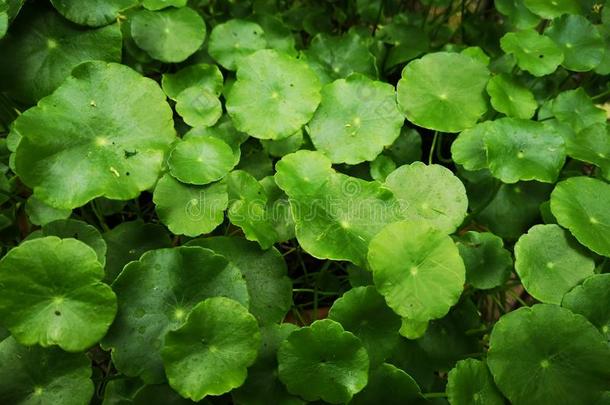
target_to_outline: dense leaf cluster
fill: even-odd
[[[607,404],[610,399],[610,3],[606,0],[0,0],[0,404],[302,404],[307,403],[501,405]]]

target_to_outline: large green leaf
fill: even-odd
[[[610,350],[605,337],[581,315],[577,315],[564,308],[549,304],[540,304],[533,307],[521,308],[502,317],[494,327],[491,335],[488,356],[488,364],[497,385],[504,395],[515,405],[548,403],[553,404],[595,403],[610,386]]]
[[[208,395],[220,395],[242,385],[247,377],[247,367],[255,362],[259,348],[261,337],[255,318],[238,302],[224,297],[217,297],[204,300],[192,310],[184,326],[167,334],[162,352],[163,361],[170,385],[184,397],[197,401]]]
[[[90,60],[101,60],[118,63],[121,59],[121,33],[117,24],[97,29],[84,29],[66,21],[54,12],[41,5],[27,7],[22,15],[12,27],[9,36],[0,43],[0,52],[3,62],[0,66],[0,88],[8,92],[14,99],[29,105],[35,104],[39,99],[50,94],[69,76],[72,69],[80,63]]]
[[[578,0],[523,0],[524,5],[531,11],[543,18],[548,19],[552,19],[560,16],[564,14],[579,14],[581,10]]]
[[[289,392],[299,395],[310,402],[320,399],[328,403],[336,404],[349,402],[353,395],[362,390],[366,385],[368,380],[369,360],[367,353],[360,340],[350,332],[345,331],[338,322],[328,319],[315,321],[311,326],[302,328],[291,333],[281,344],[278,351],[279,371],[279,378],[286,386]]]
[[[465,282],[465,267],[458,250],[450,237],[421,221],[404,221],[393,223],[385,227],[371,240],[368,255],[368,262],[373,271],[375,285],[390,307],[399,315],[414,321],[422,322],[443,317],[459,299]]]
[[[587,277],[594,274],[595,263],[589,253],[566,231],[557,225],[550,224],[548,225],[537,225],[531,228],[527,234],[522,235],[515,246],[515,268],[525,289],[528,293],[541,302],[557,304],[561,302],[563,295]]]
[[[408,120],[421,127],[444,132],[458,132],[475,125],[481,116],[488,110],[485,89],[489,76],[489,72],[484,64],[468,56],[455,53],[440,52],[428,54],[420,59],[410,62],[402,72],[402,77],[398,83],[398,104]]]
[[[106,333],[115,316],[117,309],[116,298],[110,287],[100,281],[104,276],[102,266],[99,262],[94,250],[84,243],[74,239],[62,239],[52,236],[27,241],[13,249],[0,260],[0,316],[2,323],[21,344],[28,345],[39,344],[44,347],[56,345],[67,351],[75,352],[87,349],[99,341]]]
[[[567,228],[576,238],[582,244],[598,254],[610,257],[610,212],[607,208],[610,203],[610,185],[600,180],[584,177],[573,177],[557,184],[551,196],[551,210],[559,224]]]
[[[0,342],[0,397],[3,403],[12,405],[41,404],[81,405],[90,402],[94,392],[94,386],[90,378],[92,373],[90,361],[85,354],[81,353],[70,354],[56,348],[26,347],[19,344],[12,338],[8,338]]]
[[[113,288],[117,295],[119,308],[116,320],[103,341],[103,346],[108,349],[112,349],[113,364],[123,373],[130,376],[138,376],[148,383],[159,383],[165,380],[161,358],[161,350],[167,332],[183,325],[191,309],[207,298],[219,296],[229,297],[247,305],[249,301],[246,285],[238,268],[229,263],[225,257],[203,248],[194,246],[155,250],[145,253],[139,260],[129,263],[113,284]]]
[[[561,49],[564,55],[562,66],[570,70],[580,72],[592,70],[602,62],[607,46],[603,38],[597,29],[588,19],[583,16],[577,15],[565,15],[553,21],[552,25],[545,31],[545,35],[549,36]]]
[[[320,93],[321,85],[314,72],[303,62],[289,56],[273,50],[261,50],[243,59],[237,72],[237,80],[228,93],[226,107],[237,129],[260,139],[277,139],[286,137],[293,134],[310,120],[321,99]],[[251,99],[253,94],[257,95],[256,100]]]
[[[15,159],[16,170],[23,182],[34,190],[35,195],[42,201],[59,208],[73,208],[78,207],[97,197],[102,196],[112,199],[125,200],[138,196],[141,191],[151,188],[155,183],[161,171],[164,156],[175,137],[171,109],[165,100],[165,96],[156,83],[141,76],[126,66],[101,62],[89,62],[78,66],[67,80],[51,95],[41,100],[37,106],[23,113],[15,122],[15,128],[22,137],[17,148]]]
[[[394,87],[386,83],[375,81],[361,75],[353,75],[345,79],[339,79],[325,86],[322,91],[322,101],[308,127],[308,132],[315,147],[329,157],[333,163],[342,163],[355,164],[365,161],[371,161],[380,154],[384,147],[391,145],[399,135],[404,119],[397,108]]]

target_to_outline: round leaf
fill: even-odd
[[[428,403],[421,394],[420,389],[415,380],[404,371],[390,364],[384,363],[371,372],[369,376],[369,381],[366,387],[354,397],[350,404],[351,405],[388,404],[396,403],[397,404],[422,405]]]
[[[292,135],[310,120],[320,101],[320,84],[314,72],[303,62],[273,50],[261,50],[243,59],[237,72],[237,80],[229,92],[227,99],[226,108],[237,129],[260,139],[278,139]],[[257,95],[255,102],[251,102],[253,94]]]
[[[195,237],[212,231],[224,221],[224,211],[228,205],[228,197],[225,185],[220,183],[204,186],[185,185],[166,173],[158,182],[153,195],[153,200],[156,206],[156,211],[161,221],[174,233]]]
[[[398,332],[401,326],[401,320],[387,305],[382,296],[372,286],[353,288],[332,304],[329,314],[329,318],[340,323],[344,329],[353,333],[360,338],[367,351],[372,367],[379,365],[391,354],[398,340]]]
[[[574,90],[569,90],[561,93],[552,101],[552,112],[558,121],[569,126],[577,133],[584,129],[596,124],[606,124],[607,119],[606,112],[602,109],[597,107],[582,87]]]
[[[217,138],[208,136],[209,137],[189,137],[176,144],[169,157],[168,163],[172,176],[184,183],[203,185],[219,180],[225,176],[234,166],[234,156],[231,147],[221,140]]]
[[[81,25],[96,26],[102,26],[116,20],[122,11],[133,7],[138,4],[138,0],[50,0],[54,7],[67,19],[73,22]]]
[[[222,74],[216,65],[202,64],[194,64],[186,67],[174,73],[167,73],[162,76],[162,87],[167,96],[175,100],[182,91],[192,87],[207,91],[217,96],[221,94],[223,87],[223,78]]]
[[[546,36],[541,35],[533,29],[529,29],[516,32],[510,32],[506,34],[501,38],[500,43],[502,50],[507,53],[514,55],[520,68],[529,72],[533,75],[539,77],[553,73],[564,60],[564,56],[561,49],[553,40]]]
[[[163,361],[170,385],[184,397],[197,401],[208,395],[221,395],[243,384],[247,375],[247,367],[253,364],[256,358],[261,339],[260,333],[255,319],[239,302],[223,297],[215,297],[203,301],[192,310],[184,326],[167,334],[162,352]]]
[[[211,57],[215,59],[220,65],[229,70],[236,70],[241,60],[245,57],[259,50],[267,48],[267,42],[263,30],[258,23],[237,19],[232,19],[226,22],[216,25],[210,34],[208,46],[208,51]]]
[[[495,325],[491,335],[488,356],[488,364],[495,381],[502,392],[514,405],[546,403],[585,403],[594,404],[610,386],[610,350],[605,337],[583,317],[558,306],[549,304],[540,304],[533,307],[524,307],[503,316]]]
[[[504,405],[505,402],[495,385],[487,366],[484,362],[474,359],[460,360],[453,369],[449,372],[446,390],[449,401],[451,405]]]
[[[286,386],[289,392],[299,395],[308,401],[322,400],[329,403],[336,404],[349,402],[353,395],[360,391],[366,386],[368,379],[369,360],[365,349],[360,340],[350,332],[344,331],[340,324],[329,319],[315,321],[311,326],[302,328],[293,332],[281,344],[278,352],[279,372],[279,378]]]
[[[161,349],[167,332],[183,325],[191,309],[207,298],[218,296],[226,296],[248,306],[248,292],[239,269],[232,265],[222,256],[202,247],[179,247],[180,248],[154,250],[146,253],[137,261],[129,263],[113,284],[113,288],[117,295],[119,307],[116,320],[103,341],[103,346],[108,349],[112,349],[113,364],[123,373],[130,376],[138,376],[148,383],[159,383],[165,381],[161,358]]]
[[[610,185],[600,180],[584,177],[574,177],[558,183],[551,196],[551,210],[560,225],[570,230],[579,242],[593,251],[599,254],[610,257],[610,213],[607,208],[610,203]]]
[[[309,135],[316,149],[327,155],[333,163],[342,163],[355,164],[365,161],[372,161],[381,153],[384,147],[392,144],[399,135],[404,119],[398,110],[395,99],[396,95],[393,86],[386,83],[371,80],[361,75],[353,75],[346,79],[339,79],[324,87],[322,91],[322,101],[308,127]]]
[[[41,229],[40,236],[56,236],[60,238],[73,238],[85,243],[95,251],[99,262],[104,266],[106,262],[106,257],[107,245],[99,231],[94,227],[82,221],[71,219],[61,219],[45,224]]]
[[[72,214],[72,210],[68,209],[58,209],[50,206],[39,200],[39,199],[32,195],[28,199],[25,206],[25,210],[31,223],[35,225],[44,225],[50,222],[61,219],[66,219]]]
[[[187,6],[182,8],[172,8],[160,11],[139,10],[131,19],[131,35],[138,47],[145,51],[153,58],[166,63],[175,63],[184,61],[201,47],[206,35],[206,27],[204,22],[197,12]]]
[[[214,125],[222,115],[222,106],[220,101],[217,96],[207,90],[203,90],[195,87],[191,87],[181,92],[176,99],[176,110],[183,119],[185,123],[192,127],[205,127]]]
[[[117,24],[97,29],[84,30],[66,21],[54,12],[41,5],[25,7],[21,16],[12,27],[9,36],[0,43],[0,53],[3,61],[0,65],[0,87],[14,99],[28,105],[35,104],[39,99],[52,93],[70,74],[73,68],[83,62],[91,60],[100,60],[118,63],[121,59],[121,33]],[[31,30],[34,25],[37,30]]]
[[[52,95],[41,100],[37,106],[26,111],[14,122],[15,127],[22,136],[15,155],[16,170],[23,182],[34,190],[36,197],[47,204],[59,208],[73,208],[78,207],[99,196],[120,200],[126,200],[137,197],[141,191],[151,188],[156,182],[162,167],[164,155],[175,138],[171,110],[165,100],[165,95],[152,80],[144,78],[126,66],[101,62],[89,62],[78,66],[67,80]]]
[[[473,126],[487,110],[487,101],[484,94],[489,76],[489,72],[484,64],[468,56],[455,53],[440,52],[428,54],[420,59],[410,62],[404,69],[397,88],[399,105],[408,120],[421,127],[443,132],[457,132]]]
[[[403,217],[411,221],[420,220],[437,229],[448,234],[454,232],[462,222],[467,212],[468,202],[464,185],[451,171],[440,165],[426,165],[421,162],[416,162],[409,165],[405,165],[398,168],[387,177],[385,184],[392,191],[399,202]]]
[[[492,78],[487,85],[487,91],[490,96],[492,105],[495,110],[504,114],[510,117],[528,119],[532,118],[538,106],[533,94],[529,89],[516,82],[508,74],[500,74]]]
[[[101,339],[105,334],[113,320],[117,309],[116,298],[109,286],[100,282],[103,276],[103,269],[97,258],[95,251],[84,243],[73,239],[62,239],[52,236],[27,241],[13,249],[0,260],[0,316],[3,324],[20,343],[26,345],[39,344],[44,347],[56,345],[67,351],[73,352],[86,350]]]
[[[606,273],[592,276],[588,278],[580,285],[573,289],[564,296],[561,305],[575,313],[583,315],[593,324],[600,329],[610,342],[610,311],[607,309],[610,308],[610,274]]]
[[[504,249],[502,239],[494,234],[487,232],[477,232],[471,231],[466,233],[458,239],[457,244],[460,254],[464,262],[466,270],[466,282],[478,289],[489,289],[497,287],[505,283],[509,277],[512,269],[513,262],[510,252]]]
[[[564,14],[579,14],[581,10],[579,5],[578,0],[523,0],[524,5],[532,12],[546,19],[552,19],[560,16]]]
[[[524,0],[495,0],[494,4],[497,11],[509,17],[511,23],[515,25],[516,28],[522,29],[533,28],[539,23],[540,19],[537,15],[533,14],[524,4]]]
[[[0,342],[0,397],[5,404],[47,404],[80,405],[90,402],[94,392],[94,386],[90,378],[92,371],[90,361],[84,353],[70,354],[56,348],[45,349],[37,346],[29,347],[21,346],[12,338],[8,338]]]
[[[549,36],[561,49],[564,54],[564,60],[561,65],[572,71],[584,72],[592,70],[602,62],[607,46],[603,38],[597,29],[588,19],[583,16],[577,15],[566,15],[553,21],[552,25],[545,31],[545,35]]]
[[[460,297],[465,279],[465,268],[457,248],[450,237],[422,222],[403,221],[388,225],[371,240],[369,248],[368,261],[372,269],[375,285],[380,293],[384,296],[387,303],[396,313],[413,321],[426,321],[444,316]]]
[[[242,238],[230,237],[213,237],[196,239],[189,242],[188,246],[200,246],[212,250],[216,253],[224,256],[232,265],[237,267],[242,273],[246,282],[250,299],[249,310],[257,319],[261,325],[281,322],[292,305],[292,282],[287,276],[286,264],[280,252],[273,248],[264,251],[255,243],[246,240]]]
[[[595,262],[569,233],[558,226],[552,225],[538,225],[531,228],[528,233],[522,236],[515,246],[515,268],[527,292],[535,298],[542,302],[547,303],[559,304],[564,294],[587,277],[594,274]]]

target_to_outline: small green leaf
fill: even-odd
[[[529,72],[533,75],[539,77],[553,73],[564,60],[564,56],[561,49],[553,40],[546,36],[541,35],[533,29],[528,29],[515,32],[510,32],[506,34],[501,38],[500,43],[502,50],[508,54],[514,55],[520,68]]]
[[[205,127],[214,125],[222,115],[222,106],[220,101],[217,96],[207,90],[203,90],[198,88],[192,87],[181,92],[176,99],[176,111],[183,119],[185,123],[192,127]]]
[[[172,176],[184,183],[200,185],[204,185],[221,179],[232,169],[235,163],[234,155],[231,147],[221,140],[217,138],[209,136],[203,136],[195,137],[191,136],[177,143],[172,150],[168,159],[168,165]]]
[[[73,219],[60,219],[46,224],[41,228],[40,237],[49,236],[55,236],[61,238],[74,238],[86,244],[95,251],[99,262],[105,267],[107,246],[99,231],[94,227],[85,222]]]
[[[422,405],[428,403],[422,395],[419,387],[415,380],[404,371],[390,364],[384,363],[371,371],[367,386],[360,393],[356,394],[350,404],[351,405],[388,404],[396,403],[397,404]]]
[[[460,360],[453,369],[449,372],[446,390],[448,399],[451,405],[505,405],[504,399],[496,387],[489,370],[485,362],[474,359]]]
[[[545,31],[545,35],[549,36],[561,49],[565,57],[562,64],[565,68],[573,71],[584,72],[592,70],[602,62],[607,46],[603,38],[597,29],[588,19],[583,16],[577,15],[565,15],[553,21],[552,25]]]
[[[138,0],[50,0],[54,7],[67,19],[75,23],[82,25],[95,26],[93,27],[105,25],[116,20],[123,11],[138,5]]]
[[[605,335],[610,342],[610,311],[607,310],[610,306],[610,273],[594,275],[586,279],[581,285],[577,286],[564,296],[561,305],[575,313],[583,315]]]
[[[270,155],[276,157],[282,157],[288,154],[293,153],[299,150],[303,144],[304,141],[303,136],[303,131],[299,129],[296,133],[285,138],[277,140],[261,140],[261,143],[265,151]]]
[[[560,225],[568,229],[576,238],[582,244],[598,254],[610,257],[610,213],[607,208],[610,203],[610,185],[600,180],[584,177],[573,177],[557,184],[551,196],[551,210]]]
[[[344,330],[339,323],[328,319],[315,321],[311,326],[302,328],[293,332],[281,344],[278,352],[279,370],[279,378],[286,386],[289,392],[299,395],[308,401],[322,400],[329,403],[336,404],[349,402],[353,395],[359,392],[366,386],[368,379],[369,361],[367,353],[360,340],[350,332]]]
[[[167,96],[175,100],[181,92],[189,88],[193,87],[201,90],[205,90],[217,96],[221,94],[223,87],[223,78],[222,74],[216,65],[204,64],[190,65],[174,73],[164,73],[162,79],[162,87]]]
[[[153,195],[153,200],[156,206],[156,211],[161,221],[174,233],[194,237],[211,232],[224,221],[224,212],[228,205],[228,196],[225,185],[219,183],[203,186],[188,185],[178,181],[166,173],[158,182]]]
[[[537,225],[531,228],[528,233],[521,236],[514,248],[515,254],[515,268],[524,287],[531,296],[544,303],[559,304],[564,294],[588,277],[594,274],[595,263],[590,255],[569,233],[558,226],[559,225]]]
[[[267,48],[267,42],[262,28],[257,23],[238,19],[231,19],[229,21],[216,25],[210,34],[208,46],[208,51],[211,57],[215,59],[220,65],[229,70],[236,70],[241,60],[259,50]]]
[[[490,96],[492,105],[494,109],[510,117],[528,119],[532,118],[538,106],[533,94],[529,89],[518,83],[506,74],[499,74],[491,79],[487,86],[487,91]]]
[[[508,16],[512,24],[517,28],[521,29],[534,28],[539,23],[540,19],[537,15],[533,14],[524,4],[524,0],[495,0],[494,3],[496,9],[502,14]]]
[[[450,237],[422,222],[403,221],[393,223],[385,227],[371,240],[368,255],[368,262],[373,271],[375,285],[380,293],[384,296],[387,303],[397,314],[415,321],[426,321],[443,317],[460,298],[465,278],[465,267],[458,250]]]
[[[402,72],[402,77],[398,83],[398,104],[408,120],[419,126],[429,129],[445,132],[458,132],[473,126],[488,109],[485,94],[485,87],[489,78],[489,72],[484,64],[468,56],[455,53],[440,52],[428,54],[420,59],[410,62]]]
[[[604,336],[584,318],[556,305],[546,304],[539,304],[532,307],[524,307],[503,316],[495,325],[491,334],[488,356],[488,364],[497,386],[514,405],[545,403],[583,403],[594,404],[610,386],[610,349]]]
[[[25,242],[9,251],[0,261],[0,315],[3,324],[20,343],[28,346],[38,344],[44,347],[56,345],[69,352],[76,352],[88,349],[104,336],[115,316],[117,308],[116,298],[110,287],[100,281],[103,277],[103,270],[94,250],[84,243],[74,239],[61,239],[51,236]]]
[[[141,10],[134,14],[131,21],[131,35],[138,47],[145,51],[154,59],[168,63],[175,63],[184,61],[201,47],[206,35],[206,27],[204,21],[198,13],[189,7],[173,8],[160,11]]]
[[[237,129],[260,139],[279,139],[292,135],[311,119],[320,101],[320,92],[321,86],[314,72],[303,62],[289,56],[273,50],[260,50],[244,59],[237,72],[237,80],[228,93],[226,107]],[[253,93],[257,95],[256,103],[251,102]]]
[[[194,401],[198,401],[208,395],[220,395],[244,384],[247,374],[246,368],[255,362],[261,339],[260,333],[255,319],[239,302],[223,297],[217,297],[204,300],[192,310],[184,326],[167,334],[162,351],[163,361],[170,385],[181,395]]]
[[[90,402],[94,392],[94,386],[90,378],[92,373],[90,361],[84,353],[68,353],[56,348],[26,347],[19,344],[12,338],[8,338],[0,342],[0,397],[5,404],[47,404],[80,405]]]
[[[161,383],[165,379],[161,358],[161,350],[167,332],[176,329],[184,324],[191,309],[206,298],[224,296],[236,300],[247,306],[249,299],[246,285],[238,268],[229,263],[225,257],[203,248],[194,246],[155,250],[146,253],[137,261],[129,263],[113,284],[113,288],[117,295],[119,307],[116,320],[103,341],[103,348],[112,350],[113,364],[124,374],[134,377],[139,377],[148,383]]]
[[[513,261],[510,252],[504,249],[502,239],[494,234],[487,232],[479,232],[469,231],[460,237],[457,241],[458,248],[466,268],[466,282],[478,289],[489,289],[497,287],[505,283],[509,278],[512,268]]]
[[[607,119],[606,112],[602,109],[597,107],[586,93],[583,88],[579,87],[578,89],[565,91],[559,94],[553,101],[551,106],[553,115],[561,122],[571,127],[576,133],[595,124],[606,124]]]
[[[39,199],[32,195],[28,199],[26,203],[25,209],[29,219],[32,224],[41,226],[56,220],[68,218],[72,213],[72,209],[60,209],[52,207],[39,200]]]
[[[405,119],[398,110],[394,88],[389,84],[371,80],[363,75],[353,75],[345,79],[339,79],[325,86],[322,91],[322,101],[308,127],[308,132],[315,148],[328,156],[333,163],[342,163],[355,164],[365,161],[372,161],[381,153],[384,147],[392,144],[399,135]]]

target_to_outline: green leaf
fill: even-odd
[[[523,0],[524,5],[532,12],[546,19],[551,19],[562,16],[564,14],[580,14],[581,10],[578,0],[555,0],[551,1],[545,0]]]
[[[376,79],[378,75],[375,60],[364,40],[359,35],[352,31],[340,36],[332,36],[322,33],[317,35],[313,38],[309,47],[303,52],[307,62],[310,66],[318,75],[321,82],[326,84],[338,79],[346,78],[353,73],[359,73],[371,79]]]
[[[583,315],[605,335],[610,342],[610,311],[607,310],[610,306],[610,274],[605,273],[591,276],[586,279],[581,285],[577,286],[564,296],[561,305],[575,313]]]
[[[553,73],[564,60],[564,56],[561,49],[553,40],[546,36],[541,35],[533,29],[528,29],[515,32],[506,33],[500,40],[501,49],[508,54],[514,55],[520,68],[527,71],[535,76],[540,77]]]
[[[224,221],[224,212],[228,205],[228,196],[225,185],[219,183],[203,186],[188,185],[178,181],[166,173],[158,182],[153,195],[153,200],[156,206],[156,211],[161,221],[174,233],[194,237],[211,232]]]
[[[501,238],[489,232],[478,232],[470,231],[459,237],[457,241],[457,247],[466,267],[466,282],[474,287],[478,289],[489,289],[497,287],[505,283],[508,279],[512,270],[513,261],[510,252],[503,247],[503,242]]]
[[[604,336],[582,316],[573,314],[568,310],[552,304],[541,304],[530,307],[524,307],[503,316],[495,325],[491,334],[488,364],[495,381],[502,393],[515,405],[541,403],[595,403],[610,386],[610,349]]]
[[[104,275],[102,267],[97,258],[95,251],[84,243],[73,239],[62,239],[52,236],[27,241],[13,249],[0,260],[0,315],[2,323],[21,344],[28,345],[38,344],[44,347],[57,345],[64,350],[74,352],[86,350],[100,340],[106,333],[115,316],[117,308],[116,298],[110,287],[100,281]]]
[[[213,237],[196,239],[188,242],[188,246],[200,246],[212,250],[216,253],[224,256],[230,263],[241,271],[246,282],[250,299],[249,304],[249,310],[257,319],[261,325],[281,322],[292,305],[292,281],[288,278],[286,264],[280,252],[274,248],[263,250],[255,243],[242,238],[230,237]]]
[[[473,359],[460,360],[453,369],[449,372],[446,390],[448,399],[451,405],[503,405],[505,402],[494,383],[493,379],[485,362]]]
[[[385,224],[401,219],[400,207],[390,191],[379,183],[366,181],[338,173],[332,170],[330,160],[319,152],[306,151],[302,150],[284,157],[277,163],[275,179],[278,186],[288,195],[296,226],[296,236],[302,248],[315,257],[337,260],[347,260],[362,267],[366,262],[366,256],[370,239],[382,229]]]
[[[373,179],[380,182],[384,182],[388,176],[396,169],[396,164],[391,157],[382,154],[370,163],[370,174]]]
[[[345,79],[339,79],[325,86],[322,91],[322,101],[308,127],[308,132],[315,148],[328,156],[333,163],[342,163],[355,164],[365,161],[372,161],[381,153],[384,147],[392,144],[399,135],[404,119],[398,110],[395,100],[396,96],[393,86],[386,83],[371,80],[361,75],[353,75]]]
[[[142,3],[143,7],[149,10],[155,11],[167,8],[168,7],[174,7],[178,8],[183,7],[187,5],[188,0],[144,0]]]
[[[170,385],[184,397],[197,401],[208,395],[220,395],[240,386],[244,383],[247,375],[247,367],[253,364],[256,358],[261,339],[260,333],[255,319],[239,302],[223,297],[217,297],[204,300],[192,310],[184,326],[167,334],[162,352],[163,361]]]
[[[586,93],[583,88],[579,87],[578,89],[565,91],[559,94],[553,101],[551,106],[553,115],[561,122],[571,127],[575,132],[579,132],[586,128],[596,124],[606,124],[607,119],[606,112],[602,109],[597,107]]]
[[[37,346],[31,347],[20,346],[13,338],[8,338],[0,342],[0,397],[5,404],[49,404],[78,405],[89,403],[94,393],[94,386],[90,378],[92,371],[90,361],[84,353],[78,353],[70,354],[56,348],[45,349]]]
[[[82,25],[95,26],[102,26],[116,20],[120,16],[122,11],[132,8],[138,4],[138,0],[50,0],[54,7],[67,19],[73,22]]]
[[[46,224],[41,228],[39,237],[50,236],[55,236],[61,238],[74,238],[86,244],[94,250],[100,263],[105,267],[106,261],[106,256],[107,246],[100,232],[94,227],[85,222],[73,219],[60,219]]]
[[[201,47],[206,35],[206,27],[204,21],[198,13],[189,7],[173,8],[160,11],[141,10],[134,14],[131,21],[131,34],[138,47],[145,51],[154,59],[168,63],[175,63],[184,61]]]
[[[368,379],[369,361],[367,353],[360,340],[350,332],[344,330],[338,322],[327,319],[314,322],[311,326],[302,328],[293,332],[281,344],[278,352],[279,370],[279,378],[286,386],[289,392],[299,395],[308,401],[322,400],[329,403],[336,404],[349,402],[353,395],[359,392],[366,386]]]
[[[304,140],[302,130],[298,130],[296,133],[285,138],[277,140],[260,140],[264,150],[270,155],[276,157],[282,157],[288,154],[293,153],[299,150],[303,144]]]
[[[551,196],[551,210],[560,225],[568,229],[576,238],[582,244],[600,255],[610,256],[610,213],[607,209],[610,199],[610,185],[600,180],[584,177],[573,177],[557,184]]]
[[[60,209],[52,207],[39,200],[39,199],[32,195],[28,199],[25,206],[25,209],[29,219],[32,224],[41,226],[53,221],[67,218],[72,214],[72,210],[68,209]]]
[[[229,21],[216,25],[210,34],[208,49],[209,55],[222,66],[228,70],[236,70],[241,60],[259,50],[267,48],[267,42],[262,28],[258,23],[237,19],[231,19]]]
[[[54,12],[41,5],[26,7],[21,16],[12,27],[8,37],[0,43],[0,52],[3,62],[0,66],[0,87],[10,95],[10,97],[27,105],[33,105],[41,98],[50,94],[69,76],[72,69],[81,63],[91,60],[100,60],[118,63],[121,59],[121,33],[117,24],[97,29],[83,29],[66,21]],[[31,30],[34,25],[37,30]]]
[[[299,405],[304,404],[303,400],[288,393],[285,386],[280,382],[277,371],[278,367],[277,352],[281,343],[294,331],[298,329],[295,325],[284,323],[279,325],[273,324],[261,330],[262,341],[256,361],[248,370],[248,376],[244,384],[236,390],[231,393],[237,404],[258,405],[278,404],[287,405]]]
[[[22,136],[15,155],[15,166],[21,180],[34,190],[36,197],[51,206],[67,209],[78,207],[97,197],[103,196],[111,199],[126,200],[137,197],[141,191],[151,188],[155,184],[162,168],[163,158],[175,136],[172,120],[172,112],[165,100],[165,96],[155,83],[125,66],[100,62],[88,62],[77,67],[69,78],[51,95],[41,100],[37,106],[24,112],[14,123],[16,129]]]
[[[237,131],[233,125],[230,119],[227,115],[223,115],[219,121],[212,127],[201,127],[193,128],[186,133],[183,137],[184,141],[191,137],[211,137],[219,139],[223,141],[230,146],[233,152],[235,165],[239,163],[241,158],[241,150],[240,146],[248,139],[248,135],[242,132]]]
[[[201,63],[185,67],[175,73],[165,73],[162,77],[162,87],[167,96],[175,100],[184,90],[191,88],[196,88],[200,90],[205,90],[217,96],[221,94],[223,87],[223,78],[222,74],[216,65],[213,65]]]
[[[392,352],[398,340],[398,332],[401,326],[401,320],[386,304],[383,297],[377,292],[373,286],[359,287],[350,290],[332,304],[328,317],[333,320],[339,322],[345,330],[350,331],[360,339],[368,354],[372,369],[382,363]]]
[[[390,224],[381,230],[370,242],[368,257],[368,261],[373,273],[374,281],[378,291],[383,295],[388,305],[399,315],[414,321],[426,321],[443,317],[449,310],[459,300],[465,279],[465,267],[458,250],[450,237],[423,222],[403,221]]]
[[[250,17],[263,28],[264,34],[268,47],[293,56],[297,56],[297,52],[295,48],[295,36],[287,25],[277,16],[270,14],[256,13]]]
[[[185,123],[192,127],[205,127],[214,125],[222,115],[222,106],[220,101],[216,95],[206,90],[194,87],[192,87],[181,92],[176,99],[176,110],[183,119]]]
[[[378,403],[381,404],[388,404],[397,403],[415,405],[422,405],[428,403],[421,394],[419,386],[414,379],[402,370],[390,364],[384,363],[372,370],[369,376],[369,380],[367,386],[353,398],[349,405],[366,405]]]
[[[428,54],[420,59],[410,62],[402,72],[402,77],[398,83],[398,104],[408,120],[419,126],[429,129],[444,132],[457,132],[473,126],[487,110],[487,101],[484,93],[489,77],[489,72],[484,64],[468,56],[455,53],[440,52]]]
[[[468,204],[465,188],[461,182],[451,171],[440,165],[426,165],[421,162],[416,162],[409,165],[405,165],[398,168],[387,177],[385,184],[394,194],[398,200],[403,218],[412,221],[424,221],[430,226],[448,234],[454,232],[461,223],[466,215]]]
[[[605,124],[598,123],[590,126],[576,133],[569,129],[563,133],[568,134],[565,137],[567,154],[575,159],[595,165],[602,169],[602,173],[606,179],[610,178],[610,128]]]
[[[394,143],[385,149],[384,153],[391,157],[394,162],[398,165],[410,164],[421,159],[422,153],[422,142],[421,135],[414,129],[403,126],[401,133]]]
[[[277,242],[285,242],[295,238],[295,224],[288,197],[277,185],[273,176],[267,176],[259,181],[267,196],[267,206],[266,208],[268,219],[277,234]]]
[[[289,56],[273,50],[261,50],[243,59],[237,72],[237,80],[228,93],[226,107],[237,129],[260,139],[279,139],[292,135],[311,119],[321,99],[320,92],[321,86],[314,72],[303,62]],[[257,94],[256,103],[252,102],[252,94]],[[273,120],[267,119],[274,116]]]
[[[533,28],[540,22],[540,18],[531,12],[524,4],[524,0],[495,0],[494,3],[496,9],[502,14],[508,16],[512,24],[514,24],[516,28],[521,29]]]
[[[588,277],[594,274],[595,263],[586,250],[566,231],[556,225],[537,225],[531,228],[526,235],[522,235],[515,246],[515,268],[524,287],[531,296],[544,303],[559,304],[564,294]]]
[[[573,71],[584,72],[592,70],[602,62],[607,46],[602,36],[595,26],[584,17],[579,15],[565,15],[553,21],[552,25],[545,31],[545,35],[549,36],[562,50],[565,57],[562,64],[565,68]]]
[[[200,185],[208,184],[221,179],[234,167],[235,163],[233,151],[230,146],[223,141],[215,137],[209,136],[190,136],[177,143],[172,150],[168,159],[168,165],[172,176],[184,183]]]
[[[165,228],[159,224],[145,223],[139,220],[121,223],[111,230],[102,235],[107,245],[107,258],[105,271],[106,275],[105,279],[109,282],[114,281],[127,263],[137,260],[146,252],[150,250],[165,248],[171,246],[171,241]]]
[[[161,383],[165,379],[161,357],[161,350],[166,334],[184,324],[191,309],[206,298],[223,296],[234,299],[247,306],[249,299],[246,285],[238,268],[229,263],[225,257],[203,248],[194,246],[155,250],[145,253],[139,260],[129,263],[113,284],[113,288],[117,295],[119,308],[115,322],[104,339],[103,344],[104,349],[112,349],[113,364],[123,373],[133,377],[138,376],[148,383]]]
[[[514,80],[508,74],[500,74],[493,77],[489,82],[487,86],[487,91],[491,99],[491,103],[494,109],[510,117],[528,119],[532,118],[538,106],[533,94],[527,87],[523,86]]]

